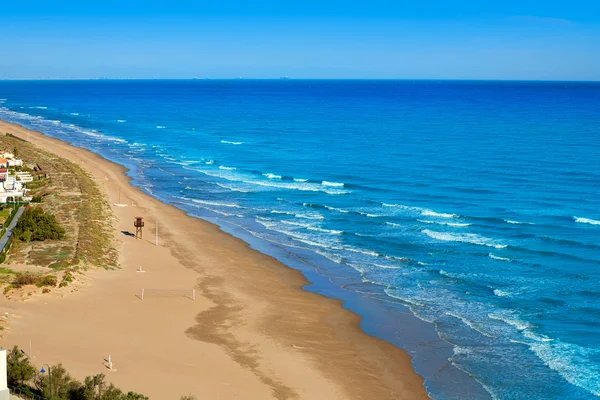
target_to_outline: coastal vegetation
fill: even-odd
[[[7,376],[8,384],[13,390],[32,397],[36,396],[51,400],[148,400],[147,396],[131,391],[126,393],[112,384],[106,383],[106,376],[102,373],[87,377],[81,382],[73,378],[61,364],[50,367],[48,371],[40,372],[32,365],[28,356],[15,345],[7,354]],[[198,400],[192,394],[180,397],[180,400]]]
[[[60,287],[66,286],[73,281],[77,272],[92,267],[100,267],[111,269],[118,267],[118,253],[113,244],[112,213],[105,194],[89,173],[75,163],[38,147],[29,142],[12,135],[0,135],[0,148],[10,149],[23,160],[23,165],[8,168],[17,172],[28,172],[34,180],[25,184],[32,204],[23,214],[15,229],[8,246],[9,250],[0,256],[0,261],[8,266],[22,266],[18,268],[10,268],[17,271],[30,268],[24,266],[52,268],[55,278],[62,276]],[[13,205],[8,204],[0,213],[0,220],[4,219],[4,226],[8,226],[12,217],[20,204]],[[23,287],[23,277],[8,277],[12,274],[0,274],[0,281],[9,284],[9,288]],[[37,286],[42,278],[37,277],[32,284]]]
[[[31,241],[58,240],[63,239],[65,235],[65,231],[58,223],[54,215],[47,213],[40,207],[32,207],[34,208],[29,208],[24,212],[16,226],[13,235],[19,240],[27,242]]]
[[[7,374],[8,384],[19,391],[29,396],[41,396],[49,400],[149,400],[146,396],[132,391],[125,393],[113,385],[106,382],[106,377],[103,373],[86,377],[83,382],[78,381],[72,377],[64,367],[60,364],[50,367],[48,371],[38,372],[24,352],[15,346],[7,353]]]

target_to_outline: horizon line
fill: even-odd
[[[284,76],[284,77],[257,78],[245,77],[215,78],[205,77],[201,78],[195,77],[187,78],[130,78],[126,77],[120,78],[89,77],[83,78],[0,78],[0,82],[29,81],[205,81],[209,80],[220,81],[317,81],[439,81],[474,82],[569,82],[592,83],[599,83],[600,79],[596,80],[590,79],[542,79],[496,78],[296,78]]]

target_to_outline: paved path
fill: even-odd
[[[14,229],[20,218],[25,210],[25,207],[20,207],[16,214],[12,220],[5,233],[1,239],[0,240],[0,253],[3,251]]]

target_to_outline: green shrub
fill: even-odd
[[[65,230],[58,224],[54,215],[45,213],[41,207],[33,207],[26,210],[17,224],[14,232],[14,236],[21,241],[43,241],[49,239],[53,239],[55,240],[64,238],[65,234]]]
[[[39,279],[39,276],[35,274],[28,272],[20,272],[16,274],[14,279],[12,283],[15,287],[21,287],[21,286],[37,284]]]
[[[46,286],[50,286],[55,287],[57,284],[57,280],[56,276],[52,275],[45,275],[38,278],[37,286],[39,287]]]

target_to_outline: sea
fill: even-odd
[[[407,350],[433,399],[590,399],[600,397],[600,83],[569,82],[358,80],[195,80],[0,81],[0,117],[93,151],[128,168],[133,183],[147,193],[192,215],[209,221],[305,274],[311,283],[305,288],[344,301],[344,306],[362,315],[362,329]]]

